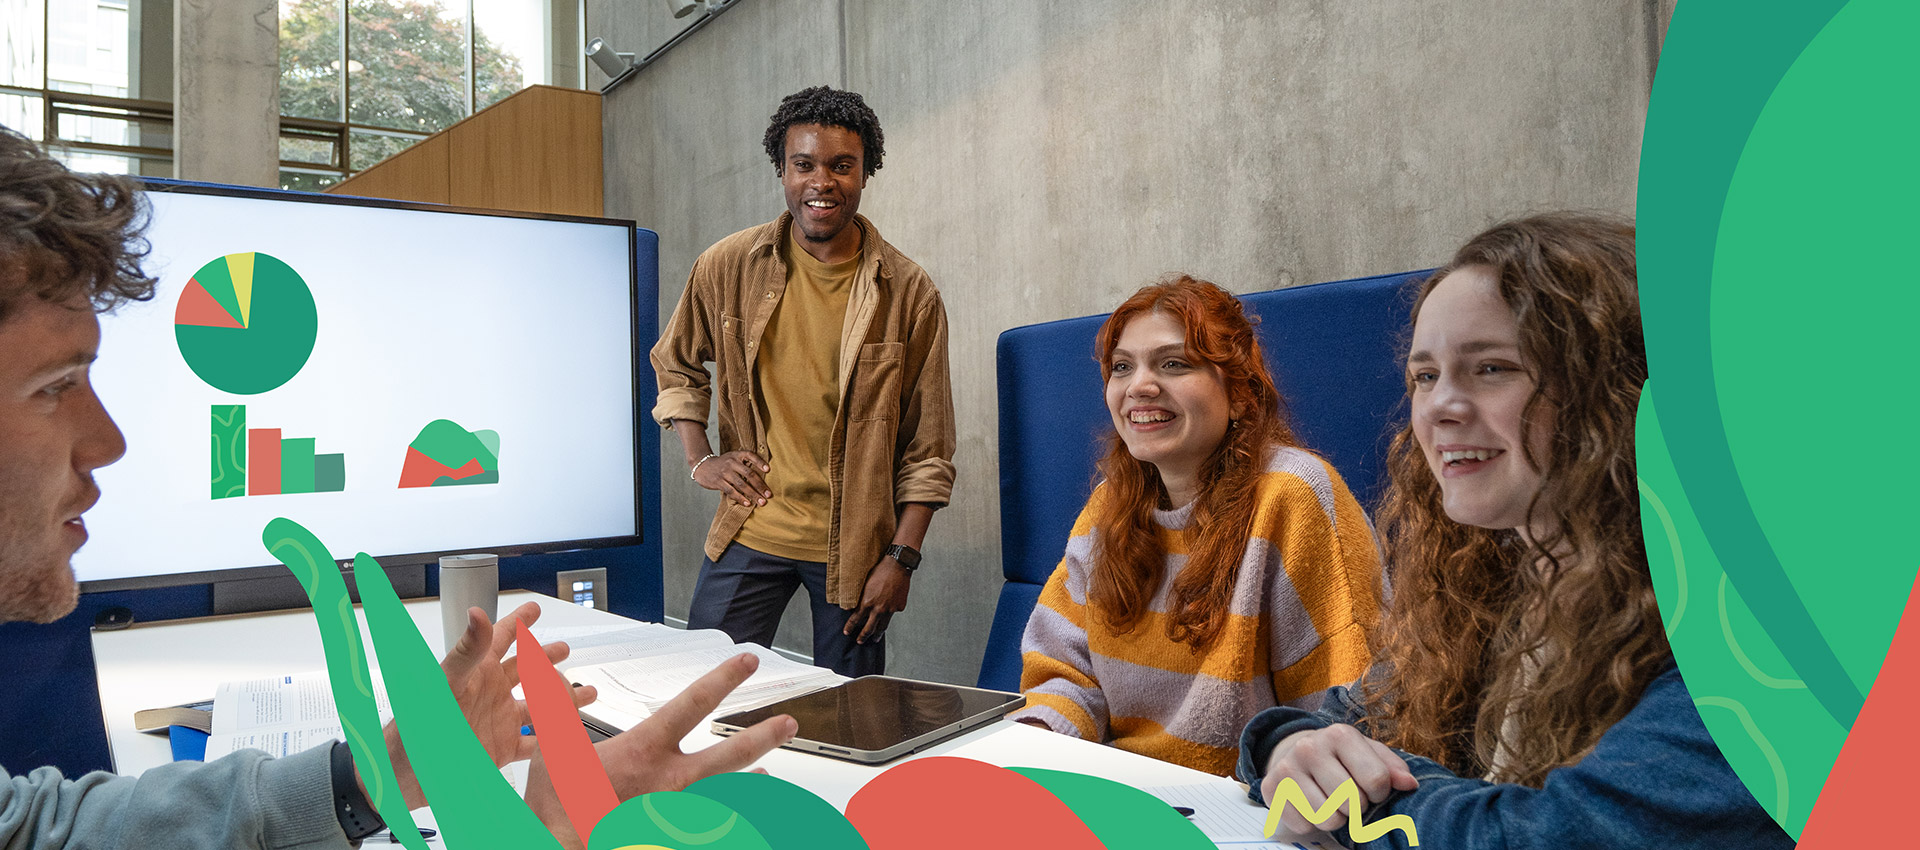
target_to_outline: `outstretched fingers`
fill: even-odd
[[[668,736],[668,740],[676,742],[687,735],[696,724],[713,712],[724,698],[757,670],[759,660],[757,656],[744,653],[728,659],[703,676],[667,703],[646,722],[658,724]]]

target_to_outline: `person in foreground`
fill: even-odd
[[[1562,212],[1503,223],[1476,237],[1422,285],[1406,367],[1412,420],[1393,443],[1389,461],[1391,485],[1379,518],[1396,591],[1373,669],[1356,690],[1334,687],[1318,713],[1284,707],[1262,712],[1244,729],[1238,773],[1257,801],[1271,801],[1283,777],[1297,781],[1309,804],[1318,807],[1350,777],[1364,798],[1366,821],[1408,814],[1424,847],[1790,847],[1793,842],[1746,790],[1708,734],[1674,664],[1649,575],[1641,533],[1633,447],[1636,405],[1647,373],[1637,294],[1634,233],[1630,222]],[[1350,806],[1318,826],[1347,843]],[[1290,805],[1281,824],[1295,833],[1315,828]],[[1371,845],[1407,847],[1405,832],[1393,831]]]
[[[152,296],[154,281],[142,271],[142,220],[135,186],[116,177],[75,175],[12,130],[0,127],[0,620],[49,623],[75,610],[79,594],[70,558],[88,537],[82,516],[100,496],[91,473],[119,459],[127,445],[88,382],[101,337],[96,312]],[[150,770],[135,779],[97,771],[72,780],[45,766],[16,777],[0,768],[0,847],[346,848],[381,827],[344,743],[337,743],[278,760],[250,750],[207,763],[179,762]],[[649,722],[597,745],[621,796],[681,786],[711,773],[743,768],[795,733],[791,718],[776,718],[704,751],[685,755],[677,746],[692,724],[753,671],[755,661],[749,655],[722,664]],[[512,695],[518,668],[502,658],[519,622],[534,623],[539,608],[529,603],[491,627],[478,608],[442,667],[476,738],[498,765],[536,755],[536,738],[519,734],[528,712]],[[389,723],[384,736],[408,807],[426,803],[407,758],[397,726]],[[529,803],[564,843],[578,844],[545,783],[530,786]],[[556,662],[567,657],[565,644],[549,644],[545,655]],[[579,705],[594,698],[589,688],[574,693]]]
[[[1115,435],[1099,468],[1103,478],[1076,522],[1064,557],[1042,591],[1023,638],[1022,688],[1030,702],[1014,719],[1220,775],[1233,769],[1239,728],[1260,710],[1281,704],[1316,708],[1326,687],[1358,677],[1368,665],[1368,637],[1379,621],[1380,565],[1367,517],[1334,469],[1295,440],[1250,320],[1239,301],[1211,283],[1179,275],[1142,289],[1119,307],[1100,330],[1096,343]]]

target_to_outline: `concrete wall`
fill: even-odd
[[[1279,0],[1190,4],[1114,0],[906,3],[871,0],[742,0],[605,99],[606,210],[661,232],[662,320],[673,308],[695,255],[722,235],[773,218],[782,208],[777,180],[759,145],[766,119],[782,95],[819,82],[861,91],[884,122],[886,164],[868,185],[862,207],[889,240],[928,269],[948,302],[960,444],[954,505],[936,515],[908,611],[894,621],[890,673],[972,682],[999,585],[996,416],[994,376],[994,338],[1010,326],[1107,311],[1143,283],[1169,270],[1189,271],[1241,292],[1437,265],[1465,238],[1500,217],[1570,206],[1632,213],[1643,115],[1670,0],[1464,0],[1460,2]],[[667,614],[684,617],[705,528],[718,497],[687,482],[676,441],[664,440]],[[589,19],[600,34],[658,32],[659,3],[589,0]],[[804,609],[794,606],[779,645],[807,652]]]
[[[174,174],[176,178],[270,187],[278,187],[279,143],[278,139],[279,95],[278,21],[276,0],[177,0],[174,21]]]

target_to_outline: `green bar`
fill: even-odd
[[[344,464],[344,454],[335,453],[315,456],[315,492],[340,492],[344,490],[345,479]]]
[[[281,445],[281,493],[310,493],[315,491],[315,437],[314,438],[283,439]]]
[[[212,405],[211,410],[211,467],[210,476],[211,498],[217,499],[246,496],[247,437],[245,405]]]

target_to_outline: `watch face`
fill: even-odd
[[[889,547],[887,554],[892,557],[904,567],[911,571],[917,569],[921,560],[921,555],[918,551],[900,544],[895,544]]]

